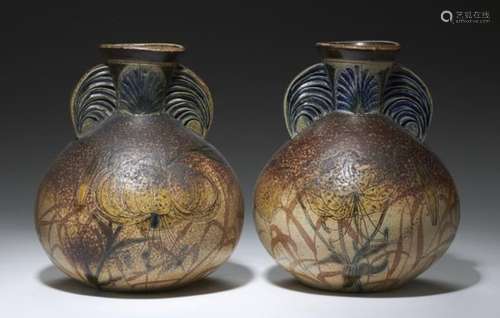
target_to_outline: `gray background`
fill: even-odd
[[[259,314],[296,316],[333,313],[340,310],[355,316],[368,312],[384,314],[466,314],[468,309],[477,309],[489,316],[499,313],[492,300],[499,290],[498,211],[498,181],[500,177],[499,124],[499,10],[493,3],[481,4],[471,1],[467,4],[427,5],[419,1],[392,4],[324,1],[295,3],[189,1],[97,2],[86,1],[81,3],[64,2],[58,5],[15,3],[4,9],[0,20],[2,44],[0,139],[0,277],[2,298],[8,309],[19,313],[87,315],[91,312],[160,315],[166,311],[189,314],[201,309],[208,315],[222,313],[253,316]],[[181,61],[193,69],[207,82],[215,98],[215,120],[208,138],[226,157],[238,174],[246,199],[246,223],[241,243],[230,262],[201,285],[174,293],[136,296],[97,294],[68,280],[52,267],[37,242],[33,226],[33,206],[37,186],[51,161],[74,136],[69,117],[68,103],[71,90],[80,76],[91,66],[102,62],[96,45],[106,42],[163,42],[178,42],[188,48]],[[256,238],[251,218],[253,186],[260,170],[275,150],[288,139],[282,113],[282,96],[289,82],[299,71],[319,60],[314,45],[318,40],[381,39],[399,41],[402,46],[399,60],[416,71],[428,84],[434,99],[435,112],[427,143],[440,157],[454,177],[460,191],[462,220],[458,236],[449,253],[417,281],[399,292],[359,297],[318,293],[296,284],[274,264]],[[444,24],[439,17],[443,9],[466,11],[490,11],[492,22],[484,25]],[[31,306],[19,305],[30,300]],[[135,301],[132,309],[129,297]]]

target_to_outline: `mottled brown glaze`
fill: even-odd
[[[54,264],[70,277],[101,289],[121,291],[140,291],[178,287],[204,277],[212,272],[228,258],[238,242],[243,223],[243,201],[240,189],[233,171],[219,152],[203,139],[211,125],[213,116],[213,100],[206,84],[193,71],[177,62],[177,57],[185,49],[180,45],[168,43],[106,44],[100,47],[107,64],[93,67],[81,78],[73,92],[70,104],[71,116],[77,139],[69,144],[57,158],[40,185],[36,205],[35,219],[40,241]]]
[[[255,220],[261,241],[278,263],[302,282],[314,287],[339,291],[378,291],[397,287],[421,273],[446,251],[454,237],[459,223],[459,202],[452,178],[437,157],[390,119],[381,114],[354,114],[334,112],[314,122],[280,149],[272,158],[258,179],[255,195]]]
[[[213,271],[227,259],[237,243],[242,226],[243,206],[239,185],[232,171],[219,153],[202,139],[165,114],[159,115],[134,116],[117,112],[92,134],[73,142],[59,155],[41,184],[36,205],[36,226],[43,246],[56,266],[71,277],[99,288],[113,290],[146,290],[180,286],[205,276]]]

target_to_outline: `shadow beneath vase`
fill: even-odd
[[[51,288],[66,292],[80,295],[100,297],[115,298],[144,299],[185,297],[222,292],[241,287],[251,281],[254,276],[253,272],[247,267],[236,263],[228,262],[223,265],[215,272],[208,277],[188,285],[174,289],[161,291],[143,292],[112,292],[99,290],[83,284],[75,280],[68,277],[54,266],[49,266],[40,271],[37,276],[38,280],[43,284]]]
[[[268,281],[277,286],[299,292],[322,295],[350,297],[375,298],[390,298],[426,296],[454,292],[470,287],[478,283],[481,278],[480,274],[476,269],[476,263],[472,261],[460,259],[450,254],[446,254],[435,264],[419,277],[397,289],[384,292],[366,293],[341,293],[315,289],[304,285],[295,279],[283,269],[276,265],[270,268],[265,275]]]

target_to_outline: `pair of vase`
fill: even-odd
[[[238,242],[243,224],[243,198],[235,174],[221,154],[204,139],[212,123],[213,101],[207,86],[193,71],[177,62],[177,56],[185,50],[180,45],[160,43],[156,44],[112,44],[100,45],[107,64],[94,67],[80,79],[70,101],[71,117],[77,138],[58,156],[40,185],[36,206],[36,227],[42,244],[54,264],[70,277],[104,290],[139,291],[178,287],[205,277],[226,261]],[[421,273],[446,251],[454,237],[459,223],[459,202],[453,180],[438,158],[422,144],[432,116],[432,101],[427,87],[414,72],[394,62],[400,44],[385,41],[331,42],[317,44],[324,59],[302,72],[292,81],[285,95],[284,110],[286,125],[291,138],[271,159],[256,182],[254,218],[261,242],[279,264],[300,281],[310,286],[339,291],[378,291],[397,287]]]

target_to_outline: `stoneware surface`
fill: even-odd
[[[78,139],[70,143],[53,164],[41,184],[36,204],[36,227],[42,244],[54,264],[68,276],[101,289],[127,291],[134,291],[176,287],[204,277],[213,271],[229,257],[239,239],[243,218],[243,200],[235,175],[221,154],[202,138],[210,126],[212,111],[211,97],[204,83],[188,69],[176,63],[172,54],[178,54],[182,47],[170,44],[103,45],[102,49],[109,65],[96,67],[84,76],[75,90],[71,104],[72,117]]]
[[[301,73],[291,84],[285,99],[285,116],[292,139],[273,156],[258,179],[255,194],[255,220],[262,243],[278,263],[304,284],[319,288],[350,292],[385,290],[398,287],[423,272],[446,251],[454,237],[459,223],[459,202],[453,180],[438,158],[421,143],[428,127],[432,110],[432,102],[425,84],[412,72],[393,63],[394,56],[399,49],[397,42],[330,42],[318,44],[325,60]]]

